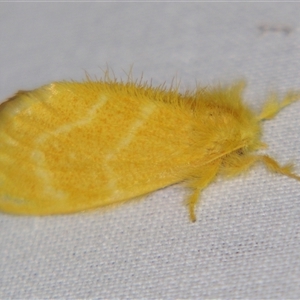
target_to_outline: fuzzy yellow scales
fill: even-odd
[[[257,161],[262,161],[271,170],[300,180],[300,177],[292,173],[289,166],[282,167],[272,158],[254,153],[265,145],[261,142],[261,121],[272,117],[283,107],[298,99],[299,95],[290,93],[279,103],[275,96],[271,97],[259,115],[255,114],[242,102],[241,96],[244,86],[243,82],[227,87],[206,88],[181,94],[175,89],[154,88],[145,84],[139,84],[131,82],[119,83],[113,80],[107,80],[94,82],[88,80],[82,83],[72,82],[59,82],[50,84],[29,92],[21,91],[0,106],[0,210],[7,213],[41,215],[71,213],[125,201],[178,182],[185,182],[192,191],[188,201],[191,220],[196,220],[194,209],[200,193],[218,174],[233,176],[246,170]]]

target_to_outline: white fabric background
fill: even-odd
[[[218,180],[205,190],[197,213],[198,221],[190,224],[186,207],[182,204],[187,191],[177,185],[155,192],[143,201],[129,203],[114,209],[91,213],[46,217],[22,217],[0,214],[0,299],[97,298],[266,298],[300,299],[300,182],[268,173],[263,166],[257,165],[247,174],[229,181]],[[100,77],[107,64],[114,69],[116,76],[125,78],[125,73],[133,63],[136,78],[143,72],[145,80],[152,80],[154,85],[164,82],[170,83],[175,74],[181,79],[182,88],[194,87],[196,82],[204,84],[229,83],[240,78],[246,78],[248,82],[245,99],[253,108],[259,109],[267,94],[273,90],[283,93],[290,89],[300,89],[300,3],[25,3],[0,3],[0,97],[3,101],[19,89],[28,90],[55,80],[70,79],[81,80],[85,76],[84,72]],[[264,124],[264,139],[269,145],[268,152],[282,162],[295,161],[296,171],[300,174],[300,102],[287,108],[273,120]],[[285,26],[291,29],[288,33],[284,31]],[[262,31],[259,26],[267,29]]]

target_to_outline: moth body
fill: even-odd
[[[146,84],[122,83],[107,79],[103,81],[69,82],[61,82],[53,83],[32,91],[18,93],[0,106],[0,210],[9,213],[39,215],[59,214],[77,212],[125,201],[138,197],[175,183],[183,182],[192,190],[188,201],[190,220],[195,220],[195,206],[203,189],[218,176],[234,176],[248,169],[257,161],[261,161],[271,170],[300,180],[300,177],[292,173],[289,166],[282,167],[273,159],[268,156],[259,155],[255,152],[265,146],[261,140],[261,125],[263,120],[271,118],[283,107],[298,99],[299,95],[290,93],[280,102],[272,96],[259,115],[254,112],[243,103],[241,95],[244,87],[242,82],[228,87],[200,88],[193,92],[180,93],[175,89],[154,88]]]

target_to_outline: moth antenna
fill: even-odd
[[[260,120],[268,120],[274,118],[283,108],[300,99],[300,92],[295,92],[291,91],[286,94],[282,101],[278,101],[278,96],[276,93],[272,93],[268,98],[266,103],[264,105],[260,114],[258,118]]]
[[[266,155],[260,155],[262,156],[258,156],[257,159],[263,162],[268,169],[269,170],[272,172],[276,173],[280,173],[284,175],[300,181],[300,176],[295,174],[292,172],[293,166],[293,164],[288,164],[284,166],[280,166],[275,159],[272,158]]]

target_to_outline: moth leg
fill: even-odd
[[[196,204],[198,201],[200,194],[200,193],[203,188],[202,189],[198,188],[199,189],[194,189],[193,193],[190,195],[188,199],[189,211],[190,220],[193,222],[197,221],[196,220],[196,216],[195,211]]]
[[[297,180],[300,181],[300,176],[293,173],[292,170],[293,166],[294,165],[290,164],[284,166],[280,166],[275,159],[272,158],[266,155],[260,155],[262,156],[257,156],[257,160],[259,160],[263,162],[268,169],[269,170],[272,172],[276,173],[280,173],[287,176]]]
[[[205,188],[213,181],[216,176],[217,172],[218,172],[220,163],[218,162],[216,163],[207,165],[202,171],[201,169],[201,173],[195,174],[193,175],[197,178],[195,178],[188,182],[188,187],[192,189],[192,193],[189,197],[188,200],[189,212],[190,220],[195,223],[196,219],[195,209],[197,202],[198,202],[201,191]]]

